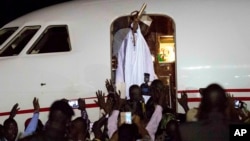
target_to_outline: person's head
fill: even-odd
[[[79,136],[84,137],[86,137],[87,133],[87,122],[81,117],[79,117],[75,119],[71,122],[69,130],[69,138],[73,140],[78,140],[78,138]]]
[[[138,127],[134,124],[121,124],[123,125],[119,126],[118,131],[118,141],[136,141],[137,138],[138,140],[139,136]]]
[[[48,122],[46,126],[46,131],[53,135],[54,136],[64,136],[70,123],[71,119],[74,114],[74,112],[73,110],[65,100],[59,100],[57,101],[56,101],[51,105],[49,113],[49,117]]]
[[[130,100],[133,101],[138,101],[142,100],[141,90],[139,86],[137,85],[132,85],[131,87],[130,85],[129,92]]]
[[[163,106],[162,104],[164,111],[171,112],[168,110],[171,110],[167,107],[170,107],[170,95],[171,93],[169,91],[169,86],[165,86],[163,82],[161,80],[157,79],[153,80],[150,86],[150,90],[151,96],[156,98],[156,100],[158,96],[159,98],[159,95],[155,95],[160,93],[154,93],[158,91],[163,93],[165,95],[164,99],[165,97],[165,101]]]
[[[208,114],[212,112],[219,112],[225,114],[227,106],[227,97],[225,91],[220,85],[216,84],[211,84],[206,88],[205,88],[202,94],[202,97],[199,109],[198,115],[198,119],[203,119],[207,117],[207,113]]]
[[[151,89],[157,88],[155,89],[163,90],[164,89],[164,85],[162,81],[158,79],[154,79],[156,80],[153,80],[150,86]]]
[[[3,124],[4,128],[4,137],[9,141],[15,141],[16,138],[18,133],[18,126],[16,121],[12,118],[9,118],[4,121],[4,126]]]
[[[153,80],[149,88],[150,88],[150,92],[153,97],[154,92],[153,94],[154,89],[156,89],[162,91],[164,89],[164,85],[162,81],[158,79],[154,79],[156,80]]]

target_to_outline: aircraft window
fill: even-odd
[[[62,52],[71,51],[69,36],[67,26],[63,25],[64,26],[49,26],[39,38],[38,40],[32,47],[28,52],[28,54],[35,54],[45,53]]]
[[[15,31],[19,28],[17,27],[13,27],[9,28],[4,28],[0,30],[0,45],[2,45]]]
[[[9,44],[6,45],[0,53],[0,56],[14,56],[19,54],[22,50],[35,34],[40,28],[40,26],[27,26],[25,27],[11,40]]]

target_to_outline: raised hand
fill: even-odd
[[[12,108],[10,112],[10,114],[9,118],[14,118],[15,117],[17,113],[20,109],[18,106],[19,106],[17,102]]]
[[[78,101],[78,105],[79,105],[78,109],[81,110],[85,110],[86,108],[86,106],[85,99],[79,98]]]
[[[234,95],[230,93],[226,93],[226,96],[229,98],[234,98]]]
[[[236,99],[235,99],[233,94],[227,93],[226,94],[228,102],[228,104],[229,108],[234,109],[234,108],[235,104],[234,106],[235,102]]]
[[[108,92],[109,93],[113,93],[115,90],[113,83],[111,80],[110,78],[110,80],[106,79],[105,84],[106,88]]]
[[[111,112],[113,103],[111,99],[110,101],[109,99],[105,101],[105,93],[101,92],[103,91],[98,90],[96,93],[96,94],[98,101],[95,100],[95,103],[101,108],[99,109],[103,109],[107,115],[108,114]]]
[[[112,99],[108,98],[107,97],[106,103],[105,101],[104,108],[103,109],[106,114],[110,114],[113,109],[113,107],[114,101]]]
[[[40,111],[40,107],[38,98],[34,97],[33,102],[34,112],[38,112],[37,113]]]
[[[186,113],[189,109],[188,104],[188,97],[186,92],[181,92],[181,98],[178,98],[178,102],[184,109]]]
[[[120,109],[126,100],[121,99],[121,93],[119,90],[117,94],[117,91],[114,96],[115,101],[114,105],[114,109],[116,110],[120,110]]]
[[[95,99],[94,102],[102,109],[103,109],[105,104],[105,94],[101,91],[99,89],[96,93],[97,98],[97,102]]]

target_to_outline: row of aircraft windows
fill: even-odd
[[[38,38],[31,46],[31,47],[27,52],[27,54],[35,54],[48,53],[63,52],[70,51],[71,49],[68,31],[68,29],[66,25],[62,25],[58,26],[59,25],[55,26],[48,26]],[[0,49],[0,57],[9,56],[15,56],[19,54],[24,48],[28,43],[41,27],[42,26],[26,26],[17,33],[5,46]],[[4,28],[0,30],[0,45],[1,45],[13,34],[14,34],[18,27],[14,27],[10,28]]]

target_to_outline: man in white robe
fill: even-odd
[[[155,79],[155,75],[152,58],[149,48],[141,32],[139,25],[135,34],[134,32],[134,38],[133,36],[133,32],[131,29],[128,33],[126,37],[123,41],[118,53],[118,64],[116,72],[116,84],[125,82],[126,86],[126,96],[129,100],[129,96],[128,91],[130,86],[134,84],[136,84],[140,86],[144,81],[144,73],[149,73],[150,75],[150,81],[152,81]]]

